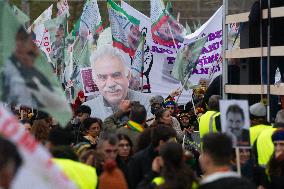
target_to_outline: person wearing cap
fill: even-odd
[[[268,167],[268,173],[270,180],[270,188],[277,189],[283,189],[284,187],[284,181],[283,183],[284,177],[284,129],[282,128],[283,129],[278,129],[274,132],[272,136],[272,140],[274,145],[274,152],[272,155],[267,167]]]
[[[278,112],[276,116],[275,122],[273,125],[273,127],[269,127],[261,132],[258,137],[255,143],[256,143],[256,148],[257,154],[258,164],[265,167],[267,164],[270,158],[273,153],[273,150],[274,146],[271,138],[275,130],[279,128],[284,128],[284,109],[283,109],[279,111]]]
[[[249,111],[250,109],[250,117],[252,125],[249,129],[250,135],[250,142],[251,146],[253,146],[257,138],[262,131],[272,126],[267,123],[266,120],[265,115],[266,117],[266,108],[265,106],[261,101],[250,106]]]

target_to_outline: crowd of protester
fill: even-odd
[[[147,119],[147,112],[144,106],[137,102],[133,103],[126,100],[121,102],[119,114],[112,115],[103,120],[91,116],[91,108],[82,104],[85,99],[74,110],[74,116],[65,128],[60,127],[48,114],[22,106],[10,108],[26,131],[31,133],[35,138],[39,142],[49,150],[56,162],[63,170],[69,178],[81,188],[117,189],[153,189],[157,188],[162,189],[221,188],[237,188],[280,189],[284,188],[284,110],[279,111],[273,124],[265,122],[266,110],[263,103],[256,103],[250,107],[251,124],[250,131],[251,148],[239,148],[240,175],[238,172],[237,159],[232,140],[228,135],[221,133],[219,105],[220,96],[212,95],[204,108],[204,112],[198,112],[192,103],[188,103],[185,109],[178,107],[174,99],[180,92],[174,91],[165,100],[160,96],[155,96],[150,99],[151,111],[154,117]],[[0,146],[1,154],[7,154],[0,157],[0,175],[14,174],[21,165],[21,158],[15,146],[4,138],[0,138],[0,143],[7,143]],[[79,178],[68,175],[73,168],[78,170]],[[3,188],[10,188],[8,183],[0,183]],[[88,169],[89,165],[95,169],[95,173]],[[129,118],[121,121],[120,117]],[[8,170],[13,163],[13,170]]]

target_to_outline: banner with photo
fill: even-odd
[[[24,126],[19,124],[18,120],[9,112],[0,105],[0,135],[5,138],[9,140],[16,145],[22,158],[23,163],[13,181],[11,188],[14,189],[20,189],[24,188],[35,189],[39,188],[44,189],[63,189],[75,189],[77,188],[74,183],[70,181],[60,169],[60,168],[51,161],[52,156],[49,153],[44,147],[40,145],[30,133],[25,131]]]
[[[1,44],[5,44],[6,49],[1,49],[2,56],[1,57],[0,72],[1,78],[0,95],[1,101],[10,104],[24,105],[47,112],[59,122],[61,126],[65,126],[72,116],[71,113],[71,109],[66,99],[61,86],[53,72],[51,65],[47,63],[48,61],[43,53],[40,52],[37,46],[33,43],[32,34],[28,34],[26,30],[20,24],[14,15],[10,7],[6,4],[2,2],[0,8],[0,21],[1,19],[0,27],[8,29],[1,30],[0,39]],[[9,32],[8,36],[6,32]]]
[[[107,4],[112,34],[113,42],[113,46],[114,46],[122,50],[127,53],[132,57],[133,57],[139,44],[139,43],[141,36],[141,32],[139,31],[139,27],[140,21],[137,19],[131,16],[112,0],[107,0]]]
[[[176,45],[161,45],[153,40],[151,30],[151,19],[140,12],[123,1],[122,0],[121,6],[126,12],[140,21],[139,30],[146,33],[145,53],[144,62],[143,83],[144,88],[143,92],[148,92],[154,95],[160,95],[167,97],[171,90],[181,87],[180,81],[172,77],[171,75],[178,50],[183,48],[184,44],[190,44],[200,37],[208,35],[208,39],[203,47],[196,67],[193,71],[189,81],[194,85],[198,85],[201,81],[213,79],[218,75],[222,73],[221,66],[222,59],[220,57],[222,46],[222,8],[219,8],[213,16],[194,33],[186,37],[183,43],[178,43]],[[191,96],[190,92],[183,92],[179,100],[179,104],[184,104],[191,100]],[[129,64],[131,61],[128,56]],[[208,55],[205,58],[204,55]]]

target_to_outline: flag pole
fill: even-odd
[[[168,26],[171,36],[171,37],[173,41],[176,52],[177,53],[178,53],[178,49],[175,41],[170,27],[169,22],[167,22]]]
[[[144,84],[143,82],[144,78],[143,80],[144,66],[144,53],[145,55],[144,51],[145,39],[146,35],[143,31],[142,35],[143,35],[142,39],[143,37],[142,41],[143,39],[142,52],[142,57],[141,62],[142,60],[141,64],[142,62],[141,73],[142,78],[141,89],[141,94],[143,92],[143,88]]]

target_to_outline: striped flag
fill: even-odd
[[[173,46],[184,41],[184,39],[186,32],[185,28],[173,17],[165,7],[163,2],[161,1],[163,0],[151,0],[151,9],[150,14],[152,25],[151,29],[152,35],[153,40],[157,42],[158,44],[163,45],[168,45]]]
[[[113,1],[111,0],[107,0],[107,5],[108,9],[111,28],[112,32],[113,46],[118,48],[129,54],[132,58],[133,57],[139,44],[141,36],[141,32],[139,30],[140,21],[137,19],[129,15],[119,6]]]

